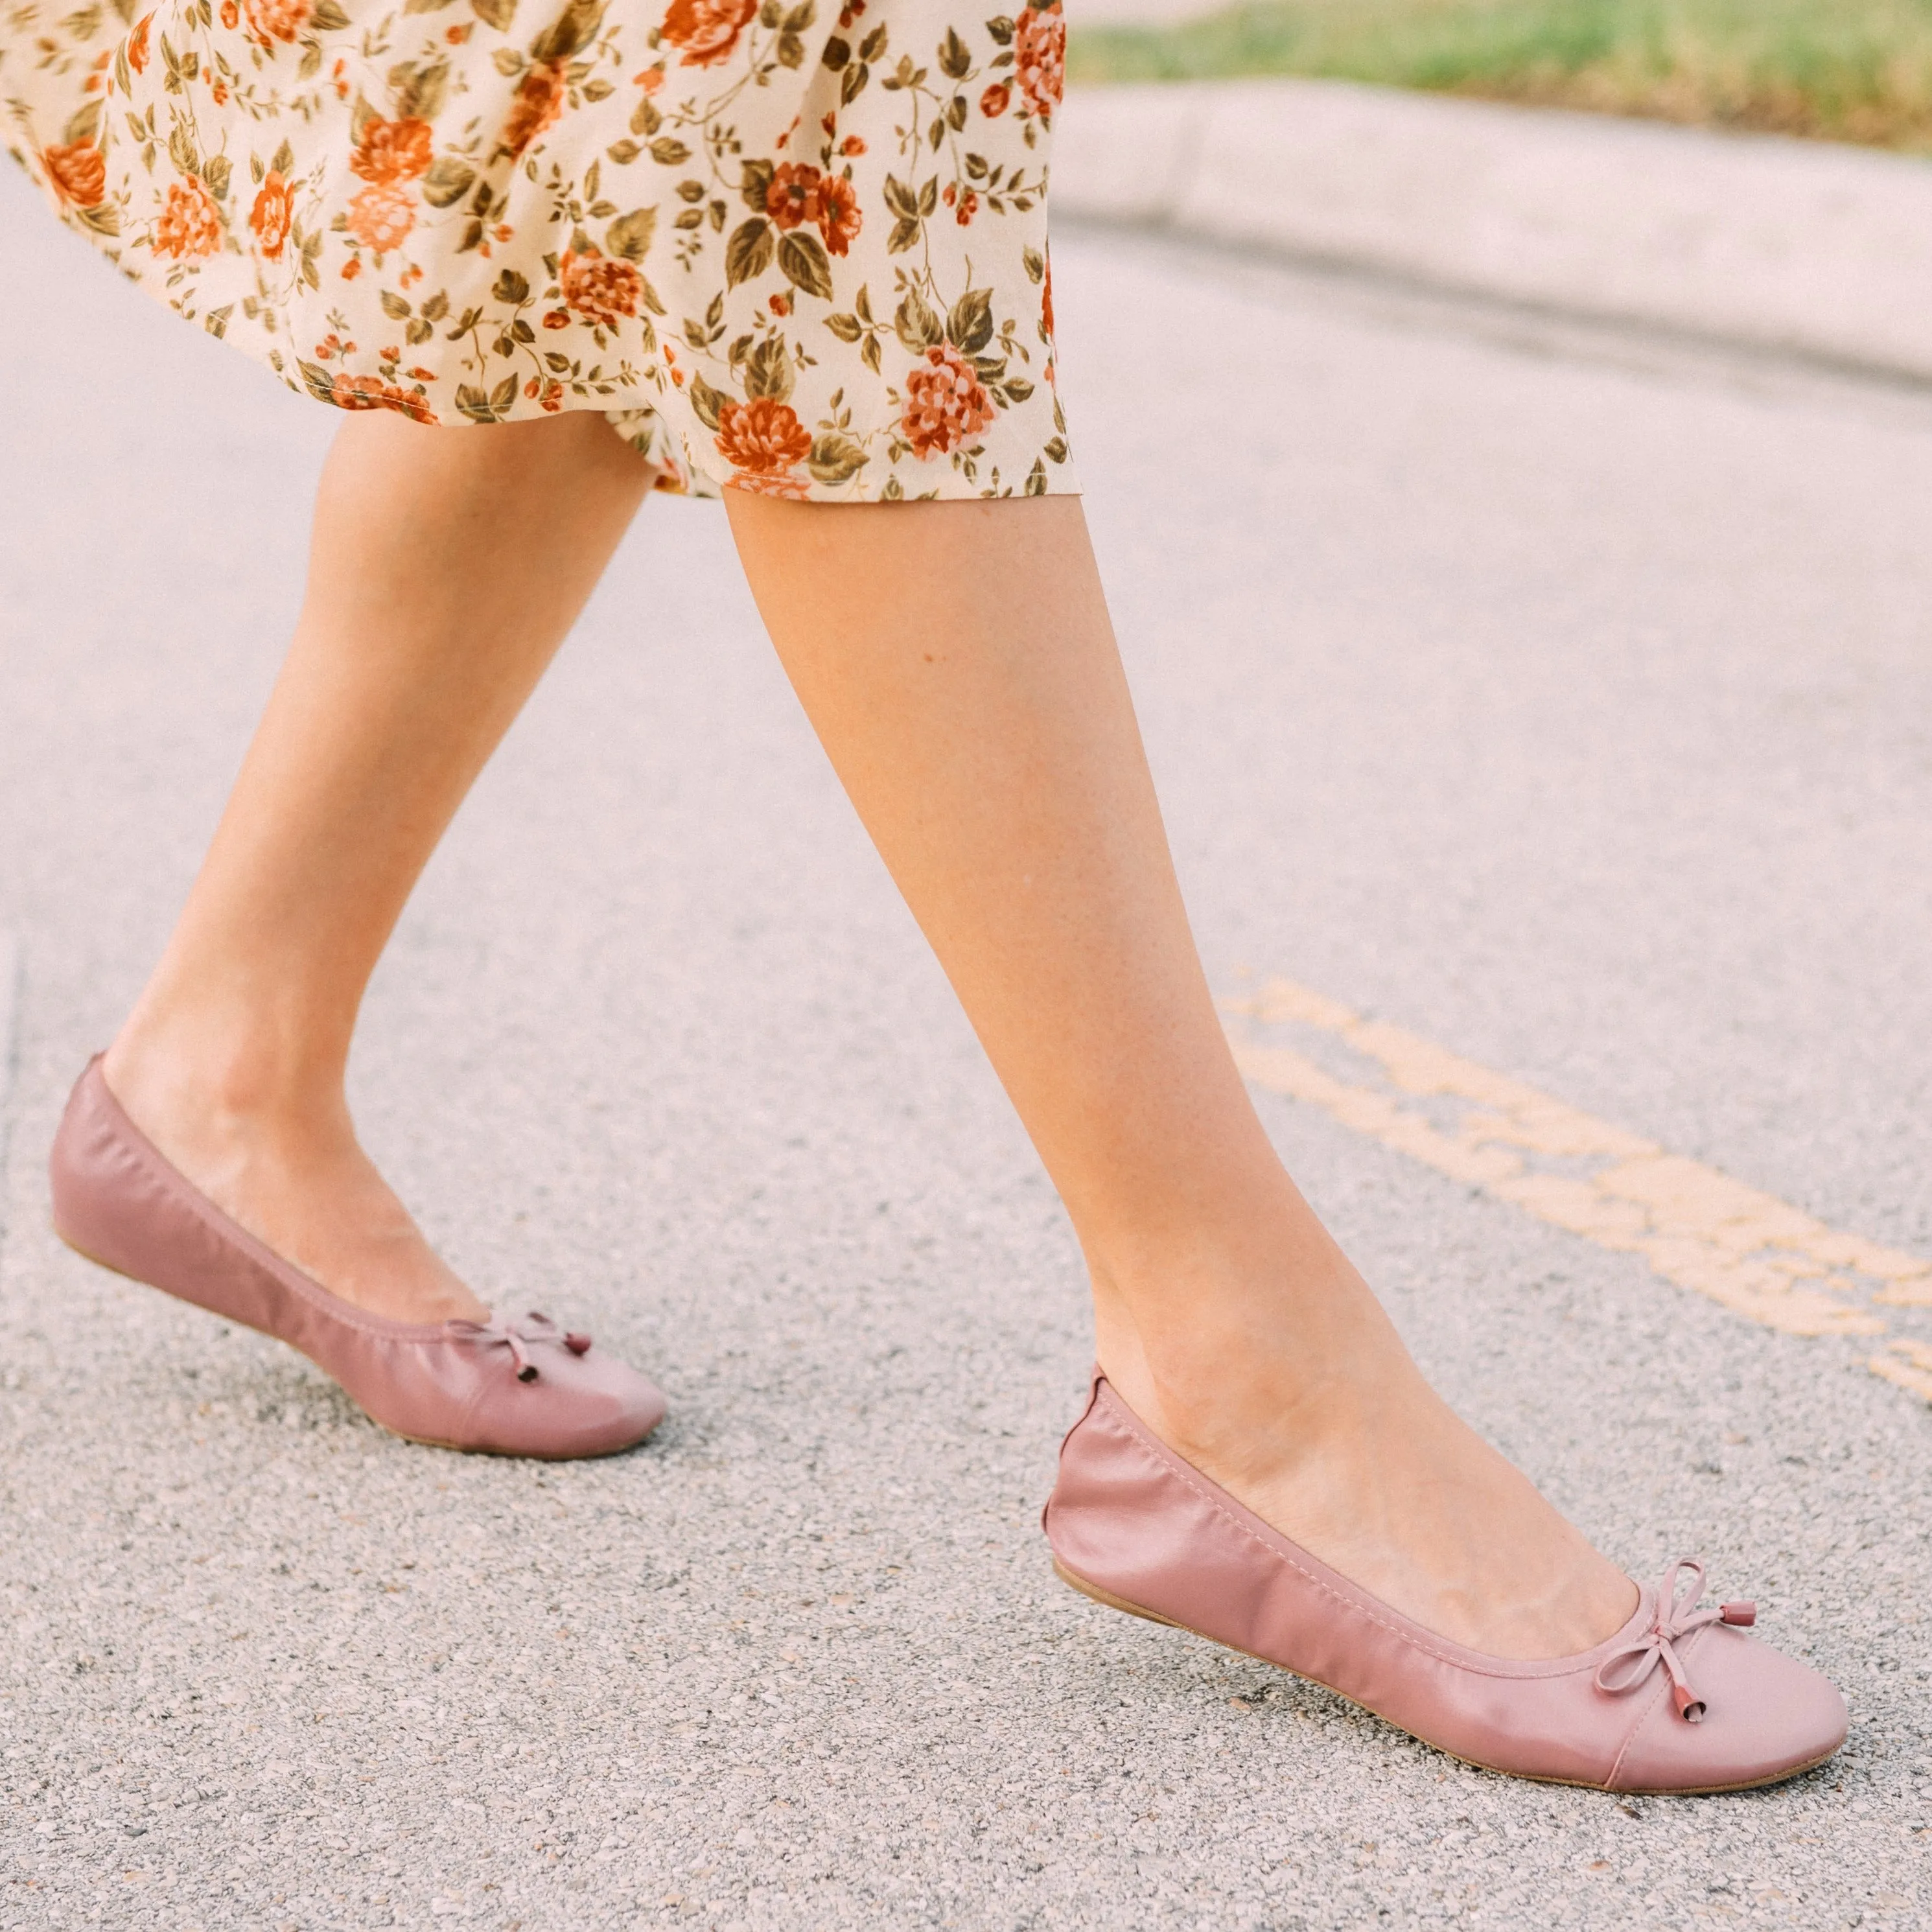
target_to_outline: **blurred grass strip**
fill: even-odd
[[[1075,27],[1069,53],[1069,77],[1077,82],[1190,80],[1281,74],[1323,76],[1490,98],[1858,142],[1932,153],[1932,0],[1248,0],[1209,16],[1168,28]]]

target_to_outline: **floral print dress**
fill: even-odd
[[[487,424],[584,407],[602,410],[658,467],[659,487],[710,495],[728,484],[802,500],[852,502],[1074,490],[1054,374],[1046,210],[1049,133],[1061,95],[1066,29],[1060,0],[970,19],[950,0],[0,0],[0,134],[69,223],[176,313],[262,359],[291,387],[342,408],[392,408],[426,424]]]

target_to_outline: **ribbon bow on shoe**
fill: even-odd
[[[466,1319],[452,1319],[446,1326],[456,1337],[486,1347],[506,1346],[510,1350],[517,1380],[526,1383],[538,1378],[540,1368],[528,1352],[532,1345],[550,1344],[563,1347],[578,1358],[589,1352],[592,1338],[581,1333],[562,1330],[548,1316],[533,1311],[511,1320],[493,1312],[488,1324]]]
[[[1696,1630],[1715,1622],[1748,1627],[1755,1623],[1755,1604],[1734,1601],[1700,1610],[1694,1608],[1703,1592],[1706,1573],[1701,1561],[1680,1558],[1666,1570],[1658,1587],[1656,1613],[1648,1632],[1605,1658],[1595,1673],[1596,1688],[1615,1695],[1636,1689],[1660,1664],[1669,1678],[1673,1699],[1681,1718],[1694,1723],[1702,1719],[1706,1707],[1690,1687],[1676,1646]],[[1680,1572],[1690,1573],[1681,1583]]]

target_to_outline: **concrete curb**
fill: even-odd
[[[1909,158],[1770,136],[1726,135],[1570,112],[1474,103],[1329,81],[1282,80],[1082,88],[1067,96],[1055,130],[1053,205],[1063,214],[1153,228],[1600,320],[1639,322],[1918,382],[1932,382],[1932,164]]]

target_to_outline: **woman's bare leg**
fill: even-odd
[[[1282,1170],[1232,1060],[1190,936],[1077,499],[825,508],[728,491],[732,524],[752,587],[789,674],[856,806],[948,974],[1070,1210],[1092,1274],[1100,1358],[1125,1400],[1169,1443],[1286,1533],[1428,1627],[1493,1654],[1532,1658],[1583,1650],[1622,1625],[1635,1604],[1635,1588],[1430,1390],[1374,1298]]]
[[[380,412],[345,420],[325,468],[316,502],[308,594],[292,644],[205,863],[165,955],[106,1059],[110,1088],[166,1154],[242,1225],[346,1299],[404,1320],[480,1313],[478,1300],[432,1250],[356,1142],[342,1086],[352,1030],[366,984],[409,893],[446,825],[582,608],[650,484],[650,470],[594,412],[491,428],[432,430]]]

